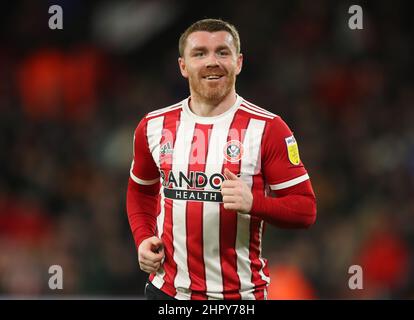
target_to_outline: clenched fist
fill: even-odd
[[[225,168],[224,174],[227,180],[223,181],[221,187],[221,191],[223,198],[224,208],[230,210],[234,210],[245,214],[250,212],[252,207],[253,201],[253,196],[250,189],[245,182],[229,170]]]
[[[164,256],[164,248],[162,240],[154,236],[143,240],[138,249],[138,257],[140,269],[148,273],[155,273],[161,266]]]

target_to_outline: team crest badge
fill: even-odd
[[[299,165],[300,161],[300,159],[298,147],[297,143],[293,135],[292,136],[285,138],[286,146],[287,144],[288,157],[290,162],[295,165]]]
[[[168,142],[164,144],[160,147],[160,155],[163,156],[164,156],[168,154],[172,154],[173,152],[173,148],[172,150],[171,144],[172,143]]]
[[[225,159],[230,162],[236,162],[240,160],[242,158],[244,149],[242,143],[239,141],[235,140],[231,140],[226,143],[223,151]]]

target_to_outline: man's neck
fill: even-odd
[[[201,98],[196,95],[191,95],[189,102],[189,106],[192,112],[198,116],[205,117],[210,117],[217,116],[224,113],[230,109],[235,103],[237,99],[235,91],[232,91],[221,100],[219,101],[209,101]]]

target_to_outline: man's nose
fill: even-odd
[[[210,53],[207,57],[206,63],[206,67],[217,67],[219,64],[218,60],[215,54],[213,52],[211,55]]]

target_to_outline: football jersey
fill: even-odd
[[[157,236],[163,240],[165,256],[162,266],[157,273],[150,275],[150,281],[165,293],[178,299],[265,299],[269,276],[266,259],[262,257],[262,240],[265,222],[254,216],[224,209],[220,190],[221,184],[225,178],[223,174],[225,167],[237,175],[251,188],[253,194],[258,193],[267,194],[270,188],[276,192],[310,179],[300,159],[297,143],[290,129],[280,117],[237,96],[235,104],[224,113],[213,117],[201,117],[194,114],[189,107],[189,98],[171,106],[148,113],[140,122],[134,134],[134,158],[130,172],[131,180],[142,185],[160,184],[157,224]]]

